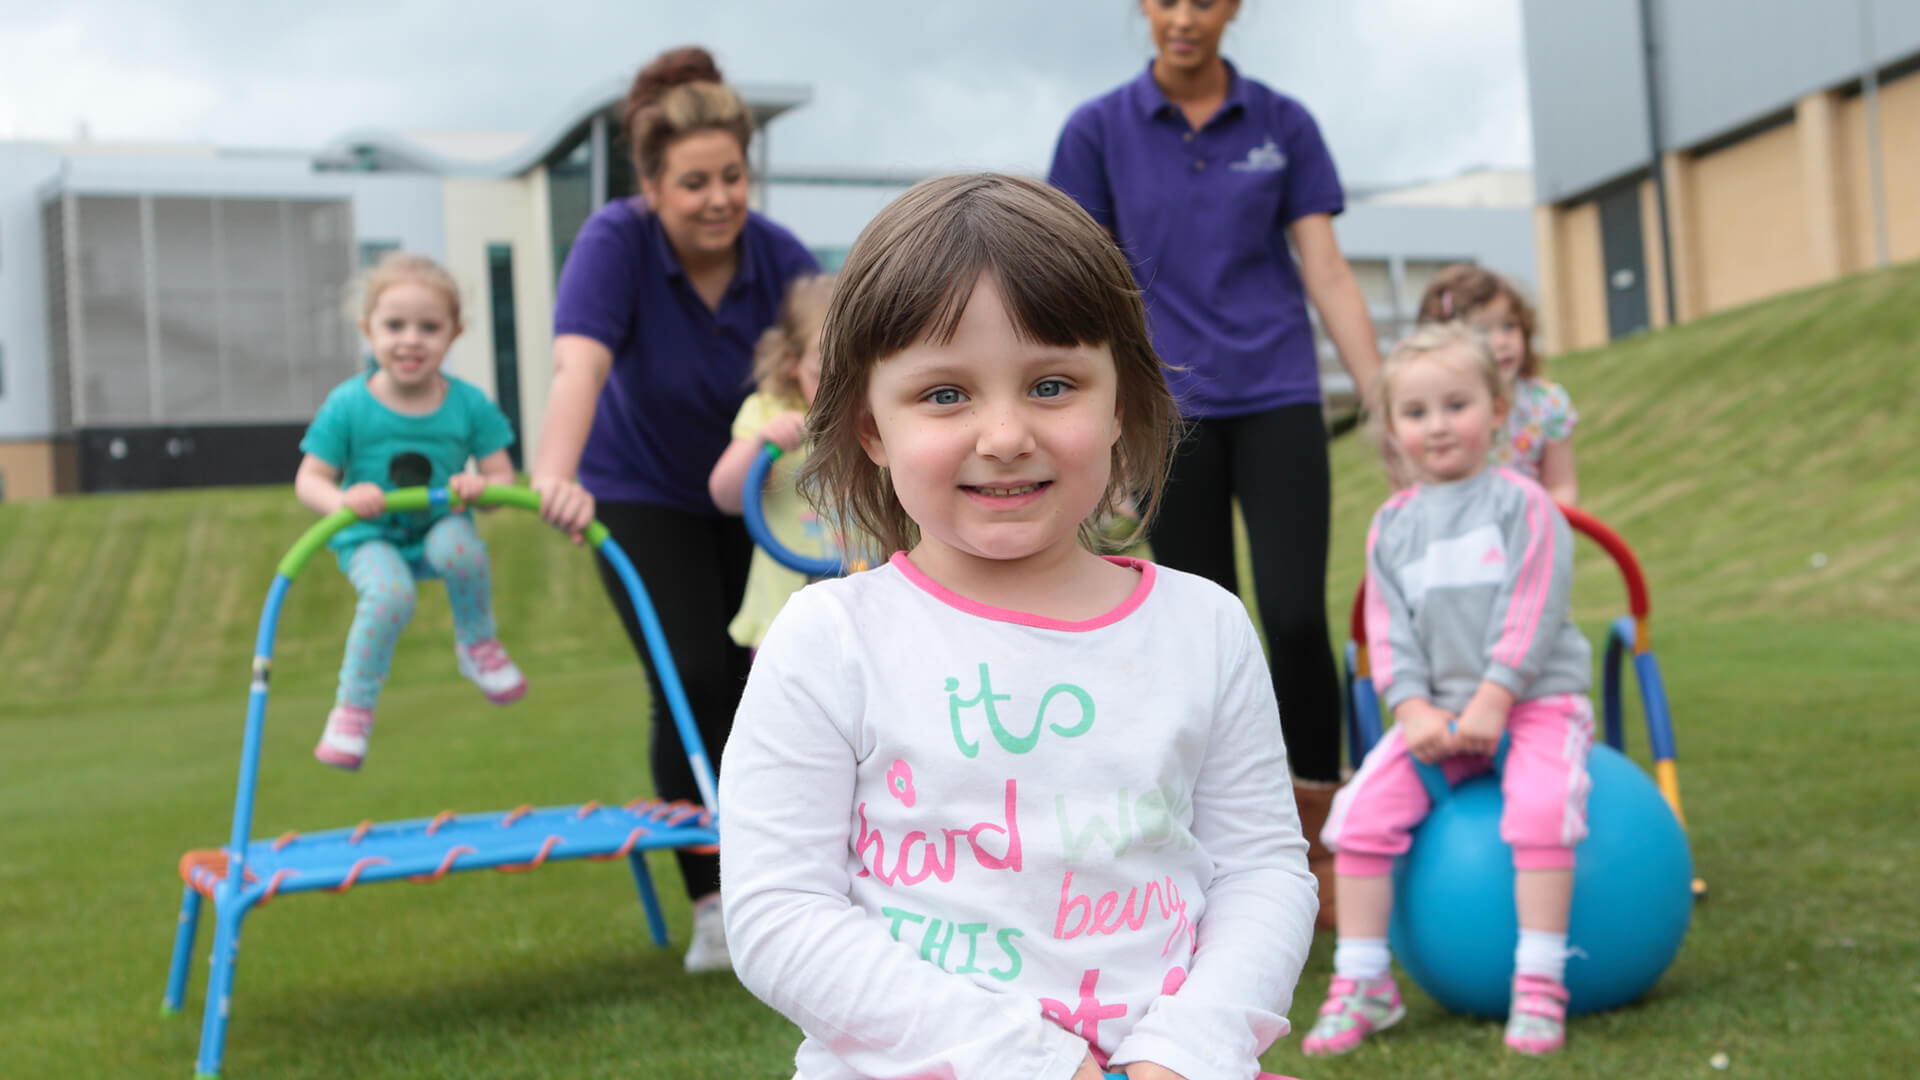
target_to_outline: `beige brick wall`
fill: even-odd
[[[56,455],[54,443],[46,441],[29,442],[0,442],[0,476],[4,483],[4,491],[0,493],[6,501],[46,499],[56,493]]]
[[[1920,72],[1881,85],[1879,98],[1882,161],[1890,261],[1901,262],[1920,258]],[[1871,183],[1866,144],[1866,111],[1863,98],[1854,95],[1840,103],[1836,120],[1836,139],[1845,169],[1840,195],[1846,270],[1855,271],[1873,267],[1875,260]]]
[[[495,355],[490,304],[487,246],[494,243],[512,244],[519,396],[525,459],[530,466],[551,379],[551,332],[553,297],[553,271],[545,168],[538,168],[525,177],[508,180],[447,179],[443,198],[448,267],[462,290],[465,331],[449,353],[447,370],[495,395]]]
[[[1605,266],[1598,203],[1590,200],[1564,209],[1559,216],[1559,229],[1561,260],[1559,277],[1563,292],[1563,310],[1566,320],[1562,343],[1565,350],[1585,349],[1606,343],[1609,339],[1606,298]]]
[[[1821,281],[1815,267],[1808,229],[1801,143],[1797,126],[1789,123],[1693,159],[1691,171],[1695,253],[1700,274],[1697,295],[1706,314]]]

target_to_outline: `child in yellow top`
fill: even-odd
[[[838,550],[833,529],[797,494],[794,474],[805,457],[804,420],[820,381],[820,342],[826,308],[834,286],[831,274],[797,279],[790,289],[776,323],[765,331],[756,348],[754,375],[758,389],[742,405],[732,427],[733,440],[710,474],[709,491],[718,508],[730,514],[741,514],[747,472],[765,444],[774,444],[786,452],[769,472],[762,505],[769,530],[790,550],[806,557],[830,557]],[[778,564],[766,551],[755,549],[742,606],[728,629],[735,643],[755,649],[786,599],[807,583],[807,576]]]

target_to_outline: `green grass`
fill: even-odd
[[[1918,470],[1920,269],[1904,267],[1553,363],[1579,405],[1583,502],[1635,545],[1652,583],[1654,638],[1674,705],[1696,865],[1712,886],[1678,961],[1645,1003],[1574,1024],[1569,1051],[1555,1062],[1513,1061],[1498,1050],[1498,1027],[1449,1018],[1415,992],[1403,1028],[1343,1061],[1306,1062],[1285,1039],[1266,1065],[1297,1076],[1710,1077],[1716,1052],[1746,1077],[1920,1075],[1920,834],[1914,829],[1913,615],[1920,593]],[[310,519],[285,489],[91,497],[0,508],[0,1047],[0,1076],[185,1077],[194,1057],[210,927],[204,925],[185,1017],[157,1018],[184,850],[222,842],[230,812],[251,640],[273,562]],[[248,919],[225,1070],[230,1077],[786,1077],[797,1032],[727,979],[683,976],[677,951],[652,948],[627,873],[616,865],[568,863],[521,875],[465,874],[434,885],[367,888],[339,897],[290,896]],[[506,638],[535,678],[534,694],[511,710],[492,709],[453,674],[446,607],[430,592],[397,657],[378,747],[361,776],[316,767],[307,754],[329,697],[352,595],[323,554],[301,578],[282,617],[255,835],[381,818],[644,795],[646,690],[585,557],[516,512],[489,517]],[[1365,524],[1385,489],[1363,448],[1346,439],[1336,449],[1335,549],[1328,604],[1343,626]],[[1586,546],[1575,599],[1581,622],[1596,630],[1623,608],[1618,576]],[[1291,1013],[1304,1028],[1326,987],[1330,941],[1320,941]],[[680,947],[686,918],[670,857],[653,859]]]

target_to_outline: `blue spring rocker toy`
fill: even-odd
[[[1642,997],[1672,963],[1686,934],[1695,900],[1707,891],[1695,874],[1681,808],[1671,719],[1657,663],[1647,642],[1648,598],[1638,563],[1622,539],[1589,514],[1562,507],[1571,527],[1599,543],[1615,560],[1626,578],[1631,614],[1612,623],[1604,661],[1603,702],[1606,745],[1595,745],[1589,760],[1588,838],[1577,847],[1566,978],[1570,1014],[1583,1014],[1619,1008]],[[1482,1018],[1503,1018],[1507,1013],[1518,929],[1511,848],[1498,835],[1502,800],[1498,777],[1497,768],[1450,788],[1439,769],[1415,762],[1434,806],[1394,868],[1394,910],[1388,936],[1395,955],[1416,984],[1451,1012]],[[1364,612],[1356,596],[1345,660],[1350,744],[1355,766],[1382,734],[1382,715],[1366,666]],[[1629,652],[1633,659],[1654,758],[1652,778],[1624,755],[1620,668]]]

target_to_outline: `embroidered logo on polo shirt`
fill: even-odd
[[[1269,135],[1263,144],[1250,150],[1245,159],[1231,163],[1229,167],[1232,171],[1249,172],[1266,172],[1279,171],[1286,166],[1286,158]]]

